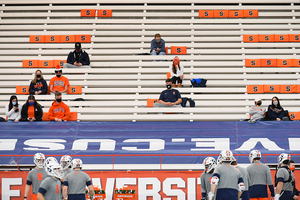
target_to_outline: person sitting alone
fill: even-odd
[[[60,92],[56,92],[55,95],[55,100],[50,108],[48,113],[48,117],[50,121],[63,122],[61,121],[67,122],[70,118],[70,110],[68,106],[63,102],[62,101],[62,95]]]
[[[156,33],[154,38],[151,42],[151,47],[150,54],[153,55],[166,55],[165,46],[165,41],[162,39],[160,34],[158,33]]]
[[[182,83],[184,70],[184,67],[181,63],[180,65],[180,61],[177,55],[173,60],[173,61],[169,68],[169,71],[171,75],[170,79],[171,77],[172,81],[172,87],[175,87],[177,85],[176,82],[178,82],[178,86],[178,87],[182,87]]]
[[[172,81],[171,79],[167,79],[166,81],[166,85],[167,89],[161,92],[159,99],[159,102],[153,104],[153,107],[182,107],[181,104],[182,101],[180,93],[178,90],[172,88]]]
[[[49,84],[50,86],[50,93],[54,94],[58,91],[59,92],[67,94],[66,93],[70,84],[68,78],[67,78],[64,76],[62,76],[62,70],[59,65],[57,66],[56,67],[55,72],[56,76],[51,79]]]
[[[63,67],[66,68],[79,68],[77,67],[84,68],[90,68],[90,61],[89,56],[85,51],[81,49],[81,44],[80,42],[76,42],[75,45],[75,50],[70,52],[67,58],[67,63],[64,63]]]

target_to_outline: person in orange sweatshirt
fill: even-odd
[[[52,121],[62,122],[61,121],[67,122],[70,118],[70,110],[68,106],[63,102],[62,101],[62,96],[61,92],[56,92],[55,95],[55,100],[50,108],[48,114],[48,118]]]

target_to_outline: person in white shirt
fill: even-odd
[[[171,73],[170,79],[172,79],[172,85],[174,88],[177,84],[175,83],[178,82],[178,87],[182,87],[182,83],[184,70],[184,67],[181,63],[180,65],[180,61],[178,57],[176,56],[173,60],[172,64],[170,65],[169,69],[170,75]]]
[[[10,98],[9,104],[5,106],[5,112],[8,119],[7,121],[10,122],[18,122],[20,120],[21,116],[21,108],[22,106],[18,104],[18,100],[16,96],[14,95],[13,94]]]

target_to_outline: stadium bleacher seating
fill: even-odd
[[[296,59],[300,52],[300,42],[244,42],[244,35],[299,35],[300,5],[299,0],[275,0],[271,2],[266,0],[230,0],[225,3],[221,0],[199,1],[186,0],[160,1],[156,0],[146,3],[140,0],[115,1],[103,0],[70,1],[66,0],[41,1],[27,0],[2,0],[0,10],[0,114],[4,117],[4,108],[11,95],[15,94],[17,85],[29,85],[36,68],[22,68],[22,60],[66,60],[68,53],[74,49],[74,43],[30,43],[30,35],[91,35],[91,43],[82,43],[82,48],[89,53],[92,69],[63,69],[63,73],[68,77],[71,85],[82,85],[82,94],[63,95],[63,99],[69,105],[72,112],[77,112],[79,121],[93,120],[98,121],[111,121],[120,120],[124,121],[171,120],[181,121],[202,120],[232,120],[249,119],[249,106],[254,105],[254,99],[258,97],[262,99],[265,107],[270,103],[273,96],[278,96],[283,107],[291,112],[299,112],[299,94],[283,94],[277,93],[247,94],[247,85],[300,85],[299,67],[245,67],[245,59]],[[187,47],[186,55],[178,55],[185,68],[183,88],[178,88],[182,96],[194,99],[196,103],[196,108],[147,108],[147,99],[157,99],[161,91],[165,89],[165,79],[169,66],[175,55],[158,56],[138,55],[150,52],[150,42],[156,33],[160,33],[168,46]],[[199,18],[199,10],[258,10],[258,17],[230,18]],[[112,10],[112,17],[81,17],[81,9]],[[49,95],[35,97],[44,107],[44,112],[48,112],[54,97]],[[190,80],[194,78],[204,78],[208,80],[206,88],[190,88]],[[54,68],[41,68],[43,74],[48,83],[54,75]],[[172,115],[157,115],[158,111],[167,113],[177,109],[182,114]],[[21,104],[27,99],[27,95],[18,95]],[[162,58],[165,62],[151,62]],[[86,101],[73,101],[77,98],[82,98]]]

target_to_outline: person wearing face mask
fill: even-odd
[[[59,65],[57,66],[56,67],[55,72],[56,76],[51,79],[49,84],[50,86],[50,93],[54,94],[58,91],[59,92],[67,94],[66,93],[70,84],[68,78],[64,76],[62,76],[62,70]]]
[[[85,51],[81,49],[81,44],[80,42],[76,42],[75,45],[75,50],[70,52],[67,58],[67,63],[66,63],[62,66],[65,68],[79,68],[77,67],[84,68],[90,68],[90,61],[89,56]]]
[[[154,38],[151,42],[151,47],[150,54],[153,55],[166,55],[165,46],[165,41],[162,39],[160,34],[158,33],[156,33]]]
[[[293,188],[293,200],[298,200],[299,198],[299,192],[296,187],[296,183],[294,183]],[[292,160],[291,159],[288,165],[288,167],[294,174],[295,168],[295,162]]]
[[[18,100],[16,96],[14,95],[13,94],[10,98],[9,104],[5,106],[5,111],[7,119],[8,118],[7,122],[18,122],[20,120],[21,116],[21,105],[18,104]]]
[[[178,87],[182,87],[183,74],[184,70],[184,66],[181,64],[179,59],[177,55],[173,60],[173,61],[169,68],[169,71],[171,75],[170,79],[171,77],[172,81],[172,87],[175,87],[177,81],[178,83]]]
[[[284,110],[281,106],[278,98],[276,96],[272,98],[272,104],[268,106],[267,117],[272,121],[287,121],[290,120],[286,117],[284,117]]]
[[[47,94],[48,90],[48,86],[46,81],[44,80],[41,70],[36,70],[34,78],[31,82],[29,89],[29,93],[31,94],[38,95],[43,94]]]
[[[25,104],[23,105],[21,114],[22,120],[23,121],[27,121],[31,122],[36,121],[42,121],[43,113],[43,111],[41,105],[36,101],[34,96],[33,95],[29,95],[27,100]]]
[[[162,91],[159,98],[159,102],[153,104],[153,107],[182,107],[181,104],[182,101],[181,96],[178,90],[172,88],[172,80],[167,78],[166,83],[167,90]]]
[[[55,100],[50,108],[48,113],[48,117],[51,121],[62,122],[62,121],[67,122],[70,118],[70,110],[68,106],[63,102],[62,101],[62,95],[60,92],[56,92],[55,95]]]
[[[255,106],[253,106],[250,108],[249,109],[249,113],[251,116],[250,120],[247,122],[251,123],[255,123],[257,121],[263,121],[265,112],[266,112],[266,108],[262,108],[261,106],[262,102],[260,98],[256,98],[254,104],[255,102]]]

